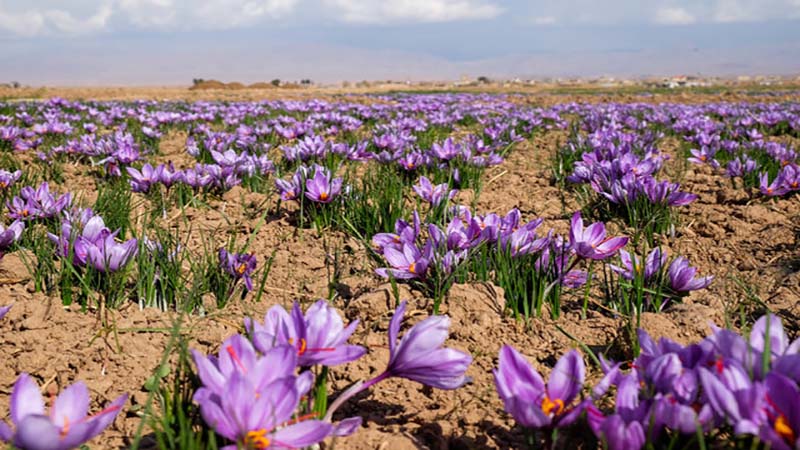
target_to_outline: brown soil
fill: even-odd
[[[561,319],[538,318],[522,324],[502,315],[503,290],[490,284],[455,285],[442,311],[452,318],[450,346],[470,352],[475,359],[468,372],[472,383],[456,391],[431,390],[409,381],[391,380],[350,402],[341,413],[363,415],[364,427],[354,435],[337,443],[339,449],[458,449],[517,448],[523,445],[522,434],[503,410],[494,389],[491,372],[502,344],[514,345],[546,375],[563,352],[577,346],[570,335],[597,352],[608,352],[619,360],[627,357],[625,322],[593,311],[583,320],[577,307],[579,296],[567,297]],[[143,385],[159,366],[175,315],[130,305],[118,311],[78,311],[33,291],[32,281],[18,255],[11,254],[0,260],[0,291],[5,303],[15,305],[0,323],[0,358],[8,362],[0,369],[0,411],[7,411],[10,390],[17,375],[25,370],[38,379],[45,392],[56,391],[79,379],[90,387],[95,408],[128,391],[131,401],[112,427],[92,443],[92,448],[126,448],[140,421],[137,414],[149,395]],[[661,314],[644,314],[641,326],[655,336],[665,336],[685,343],[707,335],[709,321],[721,325],[738,315],[740,306],[752,312],[755,295],[781,316],[793,337],[800,328],[800,255],[797,244],[800,197],[769,201],[750,199],[743,190],[730,188],[729,180],[700,170],[689,170],[682,176],[686,189],[700,196],[698,201],[683,209],[683,219],[675,237],[664,242],[669,251],[686,256],[704,273],[718,277],[708,290],[696,293]],[[225,337],[240,330],[244,314],[260,318],[274,303],[288,307],[294,299],[306,304],[328,295],[328,267],[334,247],[342,250],[342,275],[335,303],[349,319],[359,318],[362,323],[353,340],[369,347],[369,354],[357,362],[331,370],[336,390],[381,371],[387,361],[386,332],[394,305],[391,288],[371,273],[370,263],[359,243],[341,234],[318,236],[312,231],[296,231],[285,212],[268,218],[250,246],[262,261],[275,250],[275,259],[261,303],[254,303],[252,293],[242,302],[235,302],[204,317],[188,317],[184,332],[195,349],[214,352]],[[579,207],[574,195],[550,184],[547,159],[566,135],[551,131],[517,146],[504,164],[487,172],[478,210],[502,212],[518,206],[526,219],[544,217],[546,226],[564,230],[570,213]],[[193,226],[190,248],[211,240],[221,243],[232,235],[243,241],[254,228],[261,211],[275,204],[275,195],[258,195],[236,187],[208,209],[184,211]],[[174,133],[162,139],[163,158],[183,167],[193,163],[181,150],[186,134]],[[402,298],[410,300],[407,325],[429,314],[430,301],[400,285]],[[80,174],[67,173],[67,187],[79,182]]]

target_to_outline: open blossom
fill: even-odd
[[[20,178],[22,174],[21,170],[11,172],[4,170],[0,170],[0,191],[5,191]]]
[[[659,247],[651,251],[645,259],[644,265],[642,264],[639,257],[631,254],[625,250],[620,250],[620,259],[623,266],[617,266],[609,263],[609,268],[615,272],[621,275],[627,280],[631,280],[635,279],[637,274],[643,275],[645,281],[650,279],[661,271],[662,267],[666,264],[667,256]]]
[[[248,291],[253,289],[251,274],[255,271],[257,264],[257,259],[254,253],[247,254],[231,253],[222,248],[219,251],[219,258],[220,264],[224,271],[238,280],[242,278]]]
[[[239,448],[254,449],[285,448],[300,448],[312,445],[327,437],[334,429],[331,424],[317,420],[293,419],[303,396],[307,394],[313,383],[313,376],[310,371],[300,376],[294,376],[297,364],[297,355],[293,347],[285,345],[273,347],[260,356],[248,340],[240,335],[235,335],[223,342],[219,356],[206,356],[196,351],[192,351],[202,385],[195,393],[194,400],[199,404],[202,418],[219,434],[237,444],[223,447],[230,450]]]
[[[573,408],[572,404],[582,388],[585,376],[585,368],[583,360],[578,353],[574,350],[561,357],[554,368],[546,385],[539,374],[516,349],[506,345],[500,351],[498,368],[493,371],[497,391],[505,405],[505,409],[522,425],[531,428],[547,428],[553,426],[566,426],[575,421],[582,412],[582,405]]]
[[[0,439],[22,450],[66,450],[76,448],[98,435],[111,424],[127,400],[127,394],[120,396],[107,407],[95,415],[87,416],[90,402],[89,391],[84,383],[78,382],[66,388],[54,401],[48,414],[38,385],[28,374],[22,373],[14,385],[10,402],[10,414],[14,429],[4,422],[0,422]]]
[[[576,212],[571,219],[570,240],[572,247],[579,256],[590,259],[597,260],[605,259],[617,253],[617,251],[626,245],[628,241],[628,237],[606,237],[606,232],[605,225],[601,222],[594,223],[584,228],[582,218],[580,212]]]
[[[314,202],[321,203],[330,203],[341,193],[343,181],[342,178],[335,178],[323,168],[316,168],[313,178],[307,180],[305,194],[308,199]]]
[[[428,178],[424,176],[421,176],[418,184],[413,186],[414,191],[424,200],[430,203],[433,208],[438,207],[445,199],[450,200],[454,198],[458,191],[454,189],[449,189],[448,183],[444,183],[434,186]]]
[[[319,300],[309,307],[304,316],[299,305],[296,301],[290,313],[278,304],[274,306],[266,313],[263,324],[246,317],[245,326],[253,340],[255,346],[262,354],[276,345],[291,345],[297,350],[299,366],[308,367],[315,365],[335,366],[356,360],[367,352],[363,346],[347,344],[347,341],[356,329],[359,320],[355,320],[346,327],[338,313],[324,300]]]
[[[431,261],[430,253],[430,242],[422,252],[414,244],[403,243],[400,250],[394,247],[384,247],[384,257],[391,267],[387,268],[380,268],[376,269],[376,273],[385,278],[393,277],[399,279],[412,279],[424,277],[429,265]]]

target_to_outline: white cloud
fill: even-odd
[[[431,22],[443,22],[463,20],[488,19],[495,17],[502,13],[503,9],[495,4],[480,0],[325,0],[325,3],[341,13],[341,17],[345,22],[382,24],[386,23]]]
[[[174,23],[176,18],[176,10],[172,0],[120,0],[119,5],[121,10],[131,23],[143,27],[165,27]]]
[[[32,36],[57,33],[66,34],[87,34],[105,29],[113,13],[112,4],[106,1],[101,1],[94,12],[89,17],[81,18],[72,12],[57,8],[50,8],[28,9],[20,11],[8,11],[0,3],[0,30],[4,30],[13,34],[23,36]]]
[[[16,35],[25,36],[34,36],[38,34],[44,29],[45,23],[45,19],[41,13],[34,11],[27,11],[19,13],[10,12],[0,9],[0,29]]]
[[[668,25],[688,25],[696,22],[696,18],[684,8],[676,7],[666,7],[657,10],[655,18],[656,23]]]

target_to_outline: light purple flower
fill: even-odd
[[[10,414],[14,429],[4,422],[0,422],[0,440],[9,443],[22,450],[66,450],[76,448],[98,435],[111,424],[127,400],[127,394],[120,396],[98,414],[87,416],[90,402],[88,389],[84,383],[78,382],[68,387],[57,396],[48,414],[38,384],[26,373],[22,373],[17,380],[12,391],[10,403]]]
[[[439,389],[456,389],[468,382],[465,372],[473,359],[470,355],[454,349],[443,347],[444,341],[448,338],[450,321],[447,316],[431,316],[416,324],[398,341],[398,335],[407,303],[403,300],[396,310],[389,326],[389,346],[390,358],[388,366],[384,373],[386,377],[398,377],[405,378]]]
[[[252,337],[255,348],[264,353],[276,345],[290,345],[296,349],[298,356],[298,365],[305,367],[316,365],[335,366],[356,360],[366,353],[366,349],[362,346],[346,344],[358,325],[358,320],[353,321],[346,328],[338,312],[324,300],[319,300],[309,307],[304,316],[297,301],[289,314],[282,306],[275,305],[265,315],[263,324],[249,318],[245,318],[245,328]]]

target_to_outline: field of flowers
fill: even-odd
[[[346,95],[269,101],[0,101],[0,307],[0,354],[6,362],[0,370],[0,439],[20,449],[122,448],[206,449],[229,448],[479,449],[484,448],[800,448],[800,255],[798,251],[800,103],[786,96],[740,96],[733,100],[655,101],[646,96],[616,102],[591,97],[554,101],[520,94],[438,94]]]

